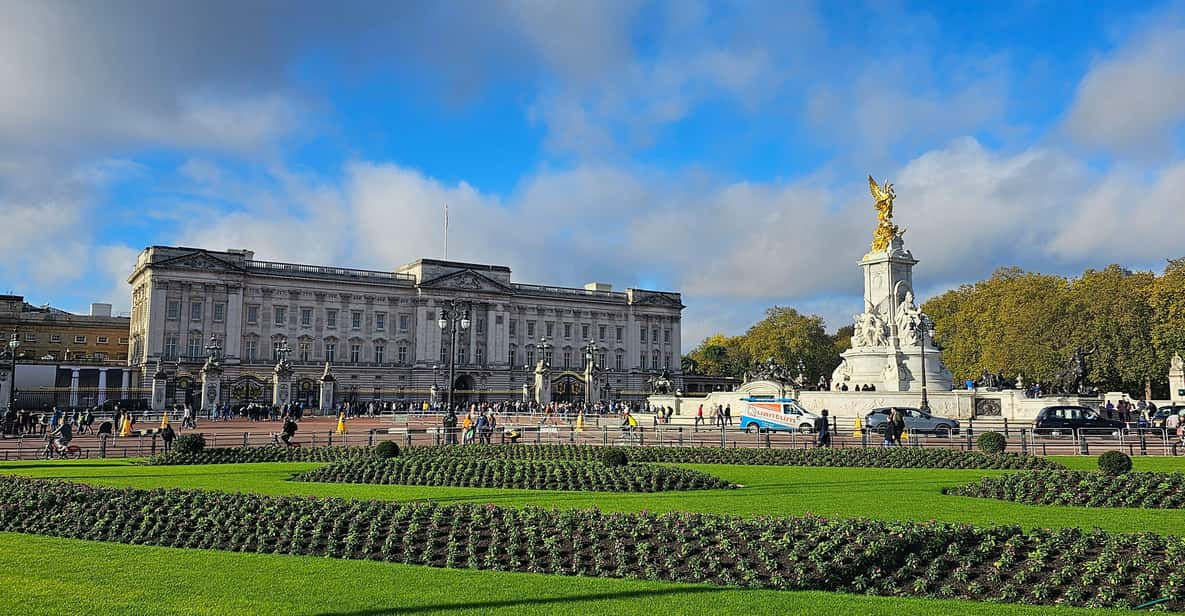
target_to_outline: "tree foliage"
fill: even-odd
[[[687,359],[696,366],[700,374],[715,376],[729,376],[740,377],[757,364],[772,358],[797,374],[800,360],[809,385],[813,384],[820,375],[830,375],[839,362],[839,352],[850,347],[851,327],[842,328],[835,336],[827,335],[822,317],[814,315],[804,315],[789,307],[775,306],[767,310],[764,318],[755,324],[743,335],[731,337],[718,334],[709,337],[687,355]]]
[[[1150,386],[1154,395],[1164,392],[1168,362],[1174,350],[1185,350],[1185,260],[1171,261],[1161,277],[1149,272],[1132,272],[1114,264],[1102,270],[1087,270],[1079,277],[1070,279],[1009,268],[998,269],[989,279],[946,292],[926,302],[923,307],[936,324],[935,340],[944,348],[944,361],[959,381],[988,372],[1002,372],[1010,379],[1022,374],[1027,382],[1051,382],[1077,347],[1095,350],[1089,361],[1088,383],[1105,391],[1122,391],[1142,396]]]

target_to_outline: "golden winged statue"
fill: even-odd
[[[868,180],[871,193],[875,201],[875,207],[877,211],[878,225],[875,230],[872,245],[872,251],[877,252],[885,250],[889,247],[893,238],[901,234],[899,228],[892,222],[893,210],[893,202],[895,195],[892,184],[886,181],[883,186],[879,186],[870,174]]]

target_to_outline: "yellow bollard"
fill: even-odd
[[[862,431],[862,421],[860,417],[856,417],[853,435],[854,438],[860,438],[863,436]]]
[[[122,422],[122,425],[120,429],[119,436],[123,437],[127,437],[131,436],[131,420],[129,415],[125,415]]]
[[[576,425],[575,430],[582,433],[584,424],[584,417],[583,412],[580,412],[576,420]]]
[[[161,423],[160,427],[162,430],[168,427],[169,423],[169,418],[167,412],[165,412],[162,417]]]
[[[346,434],[346,428],[344,420],[345,414],[340,412],[337,425],[337,431],[336,429],[337,434]]]

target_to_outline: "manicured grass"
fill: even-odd
[[[793,515],[811,513],[832,517],[864,517],[893,520],[938,520],[981,524],[1018,524],[1030,528],[1095,527],[1120,532],[1182,533],[1179,510],[1091,509],[1071,507],[1039,506],[941,494],[942,487],[952,487],[1008,471],[971,470],[770,467],[725,465],[687,465],[745,487],[740,489],[671,493],[623,494],[440,487],[301,483],[286,480],[294,473],[314,468],[318,463],[274,463],[196,466],[137,466],[121,460],[69,462],[31,462],[0,464],[0,471],[38,477],[55,477],[112,486],[200,488],[276,495],[289,494],[382,499],[489,502],[504,506],[595,507],[612,511],[693,511],[742,515]],[[1136,470],[1185,470],[1185,458],[1138,458]],[[1088,469],[1095,459],[1058,459]]]
[[[747,590],[698,585],[429,568],[379,562],[148,547],[0,533],[0,588],[8,589],[4,611],[15,614],[316,614],[350,616],[446,613],[453,614],[885,614],[918,616],[952,614],[975,616],[1121,614],[1117,611],[1004,605],[973,602],[869,597],[832,593]]]

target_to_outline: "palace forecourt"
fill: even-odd
[[[453,385],[457,402],[530,399],[536,386],[533,366],[547,358],[551,401],[584,401],[586,383],[585,354],[590,342],[595,342],[598,384],[592,389],[601,400],[641,400],[648,380],[664,369],[679,383],[682,303],[680,293],[633,289],[617,292],[607,283],[591,283],[582,287],[545,286],[513,282],[510,267],[423,258],[389,272],[255,260],[253,251],[151,246],[141,252],[128,279],[132,295],[129,363],[146,389],[155,381],[166,381],[165,402],[201,406],[204,365],[213,347],[219,359],[217,398],[220,404],[273,403],[273,369],[285,353],[292,370],[290,400],[325,409],[320,383],[328,362],[336,383],[333,403],[367,404],[371,401],[421,403],[448,388],[448,357],[455,359]],[[437,326],[443,310],[468,311],[469,328],[457,331],[457,344],[451,351],[451,332]]]

